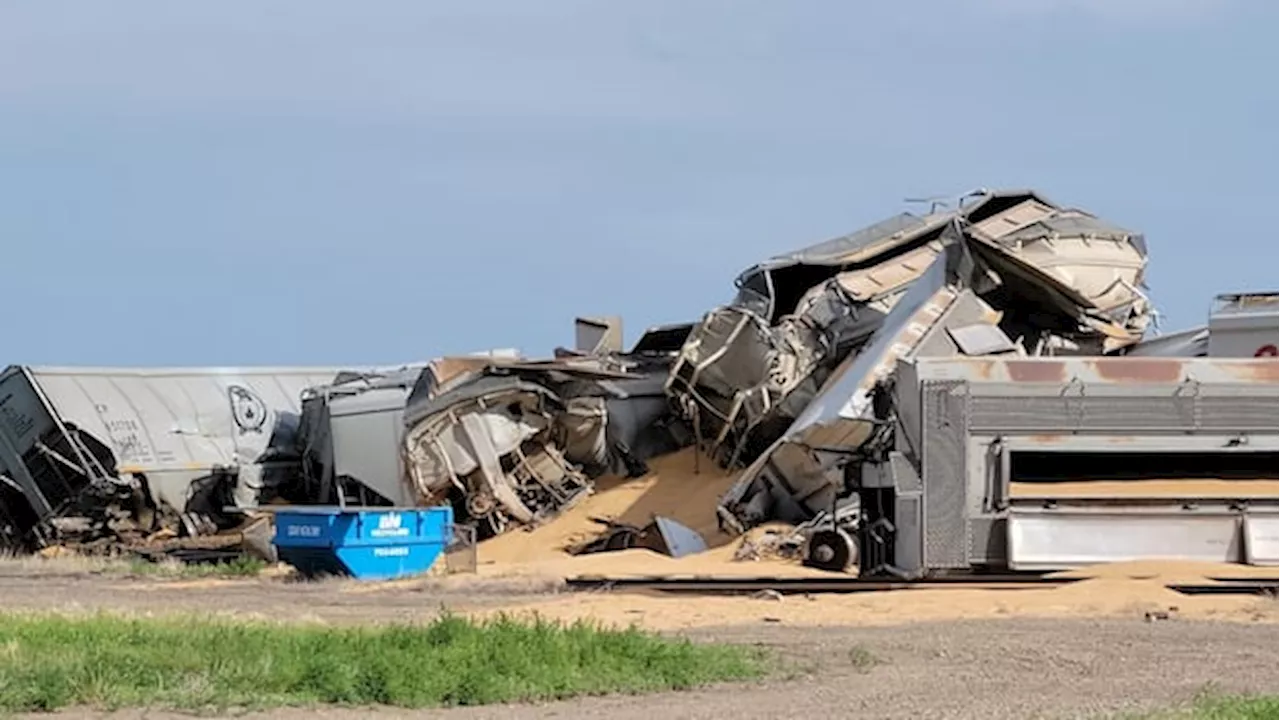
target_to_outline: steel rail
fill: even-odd
[[[959,575],[909,580],[844,578],[766,577],[616,577],[580,576],[567,579],[566,586],[573,591],[650,591],[674,594],[716,594],[725,595],[748,594],[770,591],[780,594],[844,594],[922,589],[978,589],[993,590],[1050,589],[1066,586],[1089,578],[1082,576],[1064,578],[1035,575]],[[1280,582],[1275,579],[1239,578],[1206,578],[1204,582],[1166,584],[1167,588],[1186,595],[1277,595]]]
[[[656,591],[668,593],[709,594],[737,594],[773,591],[781,594],[882,592],[886,591],[935,588],[999,589],[1004,590],[1062,587],[1084,578],[1049,578],[1038,575],[999,575],[979,576],[972,575],[928,578],[919,580],[863,579],[852,577],[815,578],[807,577],[615,577],[581,576],[566,579],[568,589],[580,591]]]

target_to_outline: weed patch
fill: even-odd
[[[342,627],[280,625],[200,619],[137,619],[106,615],[84,617],[0,615],[0,711],[46,711],[70,706],[217,709],[326,704],[422,707],[555,699],[587,694],[634,693],[689,688],[713,682],[754,678],[764,673],[767,663],[759,651],[663,638],[636,630],[601,629],[586,623],[567,625],[540,620],[518,621],[504,616],[480,623],[449,616],[418,626]]]
[[[1184,706],[1145,714],[1122,716],[1123,720],[1274,720],[1280,713],[1280,700],[1277,696],[1224,694],[1212,688],[1208,688],[1197,695],[1193,701]]]

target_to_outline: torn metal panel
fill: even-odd
[[[847,357],[828,382],[773,445],[745,469],[739,480],[722,499],[718,511],[723,528],[738,532],[770,519],[803,521],[830,507],[835,497],[845,490],[840,460],[875,437],[885,426],[885,411],[877,406],[877,392],[891,376],[899,359],[919,355],[956,355],[962,351],[949,333],[952,328],[967,328],[984,321],[994,328],[1000,317],[971,290],[961,288],[975,271],[964,244],[953,244],[919,279],[886,318],[882,326],[862,350]]]
[[[484,524],[487,531],[494,534],[505,531],[510,522],[529,525],[571,504],[590,490],[586,476],[566,462],[549,437],[555,413],[563,411],[563,404],[550,389],[515,376],[488,375],[415,405],[412,401],[406,411],[405,466],[423,505],[446,504],[461,505],[466,517]]]
[[[809,401],[838,361],[867,342],[909,286],[941,250],[941,242],[932,241],[901,258],[893,258],[880,265],[839,273],[801,294],[793,311],[771,324],[747,304],[722,307],[710,312],[689,336],[672,369],[667,388],[687,418],[703,432],[726,467],[755,458]]]
[[[628,353],[633,356],[669,356],[679,351],[686,341],[695,324],[691,323],[672,323],[648,328]]]
[[[705,540],[700,534],[675,520],[662,516],[655,516],[652,522],[642,527],[621,523],[595,520],[607,526],[606,531],[596,538],[569,551],[576,555],[615,551],[634,548],[644,548],[676,558],[707,551],[708,547]]]
[[[707,551],[708,547],[705,540],[700,534],[675,520],[667,517],[656,516],[652,525],[660,541],[660,545],[654,549],[676,558]]]
[[[608,317],[581,317],[575,319],[575,351],[582,354],[597,355],[609,352],[621,352],[623,336],[622,319],[616,316]]]
[[[749,310],[772,324],[787,315],[797,312],[800,299],[813,288],[843,273],[871,270],[903,258],[898,274],[905,276],[890,285],[899,287],[910,280],[911,268],[918,267],[921,272],[929,263],[922,257],[921,248],[932,245],[935,251],[937,242],[954,217],[954,212],[921,217],[905,213],[848,235],[795,252],[769,259],[742,272],[735,281],[739,293],[732,304]],[[867,286],[875,283],[867,278],[861,285],[851,277],[847,280],[851,292],[869,297],[876,294]],[[890,275],[894,272],[887,267],[879,272]]]
[[[646,472],[645,459],[680,447],[685,441],[670,419],[663,387],[670,361],[659,354],[642,356],[610,354],[595,356],[575,356],[543,361],[493,362],[478,370],[458,373],[444,390],[421,380],[407,400],[405,413],[404,466],[418,503],[451,503],[461,521],[478,521],[486,534],[499,534],[514,525],[533,526],[559,513],[590,492],[592,478],[608,473],[634,476]]]
[[[381,374],[344,374],[337,383],[309,389],[304,396],[301,425],[298,441],[302,457],[302,487],[291,499],[298,504],[338,504],[342,502],[363,505],[408,505],[411,497],[401,465],[400,445],[403,438],[403,412],[407,398],[425,369],[425,364],[415,364]]]
[[[1146,263],[1146,245],[1140,235],[1118,228],[1082,211],[1062,208],[1032,190],[982,191],[972,193],[954,208],[921,217],[904,213],[853,234],[761,263],[740,274],[735,302],[713,310],[692,330],[672,369],[667,388],[676,409],[693,425],[721,465],[749,464],[788,428],[844,359],[859,352],[949,243],[968,246],[975,273],[963,285],[999,314],[995,321],[975,320],[990,329],[957,329],[948,344],[968,353],[1093,354],[1134,344],[1144,332],[1151,311],[1140,288]]]
[[[419,375],[413,394],[418,397],[426,397],[441,393],[469,379],[473,375],[493,365],[506,365],[520,362],[522,358],[516,351],[471,354],[458,356],[447,356],[435,359],[426,364],[425,372]]]
[[[1018,348],[999,328],[990,324],[976,323],[959,327],[948,328],[947,332],[951,340],[964,355],[972,356],[993,355],[1017,352]]]
[[[1209,329],[1206,325],[1177,332],[1158,335],[1141,341],[1124,349],[1122,354],[1126,356],[1139,357],[1206,357],[1209,353]]]
[[[19,497],[3,494],[8,516],[21,515],[24,519],[9,530],[10,537],[30,534],[37,524],[62,515],[84,513],[101,518],[107,508],[125,503],[145,528],[153,528],[157,513],[176,513],[190,534],[230,522],[222,513],[225,506],[251,507],[276,488],[296,466],[295,442],[301,393],[306,387],[331,381],[339,368],[68,368],[11,366],[0,374],[0,454],[0,473],[22,489]],[[26,509],[13,509],[21,501]]]
[[[1101,350],[1112,350],[1137,342],[1150,324],[1150,303],[1141,289],[1147,262],[1146,245],[1141,235],[1113,225],[1081,210],[1050,208],[1036,200],[1028,199],[989,219],[966,227],[964,234],[975,242],[974,251],[992,267],[1008,290],[996,293],[990,301],[1026,317],[1021,321],[1026,330],[1047,329],[1078,341],[1083,336],[1098,336]]]

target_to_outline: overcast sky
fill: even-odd
[[[0,0],[0,241],[5,299],[0,364],[384,364],[502,346],[538,356],[572,343],[575,314],[620,314],[630,343],[649,324],[690,320],[731,297],[736,273],[767,256],[840,235],[910,207],[905,198],[962,193],[980,186],[1029,186],[1146,234],[1152,255],[1147,279],[1167,330],[1204,322],[1214,293],[1277,288],[1277,3],[1265,0],[992,0],[875,3],[802,1],[490,2],[176,2]]]

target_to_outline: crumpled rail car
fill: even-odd
[[[239,520],[223,512],[226,506],[251,507],[273,491],[298,461],[293,451],[301,393],[308,386],[331,382],[339,368],[71,368],[10,366],[0,374],[0,547],[31,550],[50,538],[57,524],[83,527],[88,534],[147,533],[163,528],[193,536],[233,525]]]
[[[864,456],[893,448],[893,407],[885,401],[897,361],[917,357],[1100,353],[1110,342],[1123,337],[1136,341],[1140,321],[1112,310],[1104,311],[1078,291],[1066,287],[1014,254],[993,248],[986,239],[976,239],[959,219],[953,219],[950,232],[944,233],[943,252],[896,304],[866,345],[847,356],[788,428],[745,471],[721,502],[718,513],[724,529],[738,532],[770,519],[804,521],[832,505],[835,498],[849,494],[844,467]]]
[[[965,239],[974,255],[1002,273],[973,284],[983,302],[1001,311],[1000,330],[1032,353],[1091,353],[1123,347],[1140,339],[1151,312],[1141,288],[1147,257],[1144,238],[1079,210],[1058,206],[1034,191],[981,191],[962,198],[957,209],[918,217],[906,212],[847,236],[760,263],[738,276],[738,296],[728,305],[710,311],[693,330],[674,363],[666,388],[675,407],[723,466],[750,464],[800,416],[840,364],[867,344],[918,278],[939,259],[945,245]]]
[[[645,459],[685,446],[689,435],[670,413],[663,387],[672,356],[687,333],[659,327],[636,343],[641,352],[582,355],[570,354],[554,360],[493,362],[448,373],[429,368],[409,399],[405,410],[404,467],[418,504],[451,504],[459,521],[477,523],[482,536],[499,534],[515,526],[534,527],[567,509],[591,492],[594,478],[607,473],[636,476],[647,471]]]
[[[332,384],[308,389],[303,396],[301,421],[297,439],[298,452],[302,459],[300,482],[285,499],[298,504],[346,504],[364,506],[406,506],[412,503],[412,494],[405,482],[400,450],[404,432],[403,414],[407,399],[430,364],[419,363],[380,373],[344,373]]]

